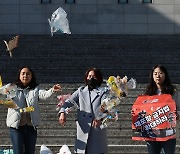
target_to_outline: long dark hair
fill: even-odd
[[[158,88],[153,78],[153,73],[156,68],[159,68],[165,75],[165,79],[163,83],[161,89],[162,87],[161,91],[162,89],[161,93],[164,94],[169,94],[173,95],[175,90],[175,86],[173,86],[170,79],[166,68],[164,67],[166,66],[161,65],[157,65],[153,67],[150,74],[150,78],[149,83],[146,89],[145,94],[148,95],[155,95],[157,94],[157,90]]]
[[[33,71],[30,67],[26,66],[21,67],[18,71],[18,72],[15,83],[17,86],[23,89],[28,87],[29,89],[33,89],[39,84],[37,84],[35,75]],[[24,86],[20,79],[20,74],[22,69],[23,69],[26,68],[30,70],[28,71],[30,71],[32,75],[32,79],[31,80],[27,86]]]
[[[103,81],[103,77],[101,72],[100,69],[96,68],[89,68],[86,72],[84,78],[86,86],[87,84],[87,78],[90,71],[94,71],[96,77],[98,81],[98,86],[102,86],[101,85]]]

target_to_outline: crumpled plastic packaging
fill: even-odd
[[[67,18],[67,13],[60,7],[52,14],[51,19],[48,19],[51,30],[51,36],[53,36],[53,32],[54,33],[60,30],[62,33],[71,34],[69,27],[69,22]]]
[[[64,145],[60,148],[59,153],[56,154],[71,154],[71,152],[68,146],[66,145]]]
[[[119,77],[121,76],[114,77],[116,76],[110,76],[106,81],[107,85],[106,90],[107,90],[107,94],[106,98],[102,100],[101,105],[96,111],[96,119],[102,121],[101,124],[100,128],[105,128],[109,126],[113,122],[117,121],[119,112],[117,108],[117,107],[121,102],[127,95],[129,89],[135,89],[136,87],[136,80],[132,78],[128,81],[127,75],[122,78]]]
[[[53,154],[53,152],[47,147],[43,144],[42,146],[41,144],[40,153],[41,154]]]

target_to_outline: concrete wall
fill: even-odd
[[[148,4],[142,3],[142,0],[129,0],[129,4],[122,4],[118,3],[118,0],[76,0],[76,4],[65,4],[64,0],[51,0],[51,4],[41,4],[40,0],[0,0],[0,34],[50,34],[50,28],[47,20],[56,9],[61,6],[68,14],[68,19],[70,23],[70,29],[73,34],[180,34],[180,0],[153,0],[153,4]]]

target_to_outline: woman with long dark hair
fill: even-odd
[[[41,119],[40,114],[39,99],[44,99],[44,100],[48,98],[55,92],[59,91],[61,88],[59,84],[54,85],[53,87],[46,91],[46,90],[39,89],[35,76],[31,68],[25,66],[21,68],[20,67],[15,83],[8,84],[2,87],[1,89],[5,89],[6,90],[1,90],[2,94],[7,95],[8,98],[13,100],[16,104],[18,108],[8,108],[8,110],[6,122],[10,132],[10,138],[13,146],[13,150],[14,154],[34,154],[35,152],[35,148],[37,136],[37,128],[36,128],[39,124]],[[27,107],[31,107],[34,108],[34,112],[19,112],[22,110],[19,110]]]
[[[166,68],[162,65],[157,65],[155,66],[154,66],[152,70],[151,70],[149,83],[146,89],[145,95],[150,95],[150,96],[154,95],[169,94],[170,94],[176,103],[176,107],[177,113],[176,112],[177,118],[177,120],[180,113],[180,100],[177,89],[172,84],[170,79]],[[175,152],[176,142],[176,138],[175,138],[164,141],[147,141],[148,153],[151,154],[160,154],[161,151],[161,149],[164,154],[174,154]]]

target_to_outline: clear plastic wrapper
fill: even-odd
[[[17,104],[11,99],[14,98],[16,96],[17,86],[12,84],[8,84],[7,86],[4,86],[0,88],[0,93],[3,95],[0,95],[0,104],[1,104],[8,108],[18,108]]]
[[[22,113],[23,112],[32,112],[34,111],[34,107],[30,106],[29,107],[21,108],[13,101],[13,99],[16,95],[17,90],[17,86],[13,84],[7,84],[9,85],[0,88],[0,93],[3,95],[0,95],[0,104],[5,106],[7,108],[12,108],[18,110]]]
[[[17,90],[17,86],[12,84],[9,85],[9,86],[5,88],[5,92],[7,96],[7,99],[11,99],[15,97],[16,95]]]
[[[51,19],[48,19],[49,24],[51,29],[51,35],[52,37],[54,33],[58,31],[61,31],[62,33],[71,34],[69,27],[69,23],[67,17],[67,13],[60,7],[52,14]]]
[[[41,144],[40,153],[41,154],[53,154],[53,153],[47,146],[43,144],[42,146]]]
[[[64,145],[60,148],[59,153],[56,154],[71,154],[71,152],[68,146],[66,145]]]

